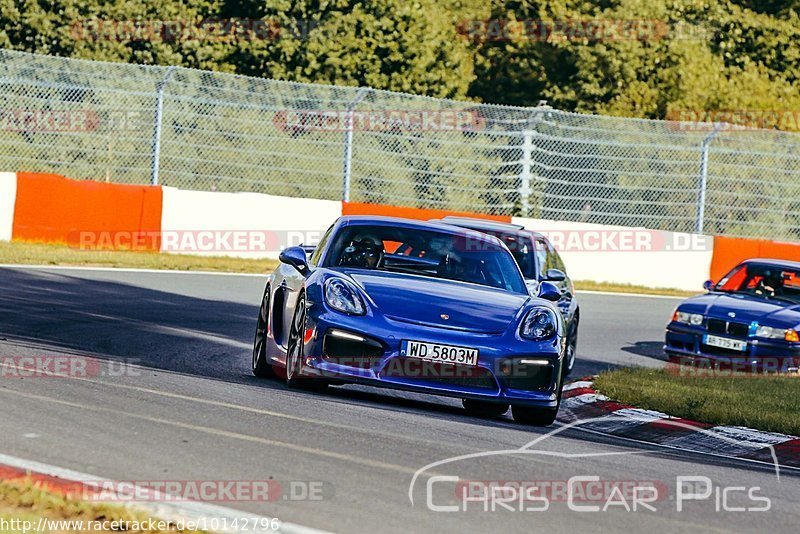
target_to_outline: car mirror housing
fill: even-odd
[[[702,287],[707,291],[712,291],[715,285],[713,281],[709,279],[704,282]]]
[[[561,293],[556,285],[550,282],[544,281],[539,284],[538,293],[538,297],[546,300],[555,302],[561,299]]]
[[[306,252],[301,246],[295,246],[284,249],[280,254],[279,257],[280,262],[290,265],[303,275],[307,275],[310,269],[309,268]]]
[[[545,280],[549,281],[558,282],[566,280],[566,274],[562,271],[558,269],[550,268],[545,273]]]

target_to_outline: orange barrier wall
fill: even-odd
[[[710,279],[718,281],[737,264],[746,259],[755,258],[770,258],[800,261],[800,244],[784,242],[715,236],[713,253],[710,271]]]
[[[160,250],[160,237],[162,206],[162,187],[114,184],[71,180],[59,175],[17,172],[17,191],[11,240],[24,240],[63,243],[86,248],[132,248],[140,250]]]
[[[511,216],[498,216],[460,212],[456,212],[445,210],[416,208],[410,207],[403,207],[375,204],[344,202],[342,204],[342,215],[371,215],[388,216],[424,220],[440,218],[446,216],[459,216],[480,218],[492,220],[511,223]]]

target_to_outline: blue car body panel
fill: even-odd
[[[565,347],[564,324],[560,313],[554,313],[558,320],[557,334],[547,341],[532,341],[519,336],[520,323],[531,309],[539,307],[559,312],[553,303],[529,295],[470,283],[413,274],[346,267],[326,267],[327,246],[334,241],[323,239],[317,262],[305,277],[289,265],[281,264],[269,278],[271,310],[269,315],[266,353],[270,363],[279,368],[286,365],[287,335],[299,294],[304,293],[306,300],[306,332],[303,349],[306,375],[348,382],[463,398],[469,398],[548,408],[557,407],[562,383],[561,369]],[[408,340],[479,349],[477,367],[454,366],[461,375],[434,369],[425,370],[425,365],[402,354],[403,342]],[[444,224],[383,217],[341,217],[329,231],[333,235],[349,225],[365,224],[438,231],[457,236],[474,236],[475,232]],[[331,277],[345,280],[357,288],[365,303],[365,315],[351,315],[331,309],[324,298],[324,284]],[[373,347],[370,357],[358,362],[330,357],[330,345],[340,341],[330,334],[335,331],[365,339],[356,349]],[[517,365],[526,358],[540,361],[536,370],[525,370],[523,378],[503,374],[507,361]],[[536,388],[519,389],[535,382]],[[418,364],[409,372],[409,362]]]

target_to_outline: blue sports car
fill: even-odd
[[[800,263],[768,259],[751,259],[741,263],[716,283],[709,281],[703,284],[708,293],[689,298],[678,306],[667,328],[665,350],[668,356],[684,363],[693,363],[699,360],[728,368],[761,372],[796,372],[800,363]]]
[[[560,404],[566,343],[564,320],[554,302],[562,296],[555,285],[541,282],[537,297],[530,295],[519,268],[507,246],[493,236],[446,224],[384,217],[352,216],[338,218],[313,251],[298,247],[286,248],[280,255],[281,264],[268,278],[259,313],[251,365],[256,376],[283,376],[290,387],[323,387],[330,384],[354,383],[456,397],[469,412],[479,415],[503,415],[510,407],[516,422],[546,426],[554,421]]]

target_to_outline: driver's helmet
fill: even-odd
[[[378,268],[384,256],[384,246],[381,240],[372,236],[364,235],[366,236],[357,235],[345,249],[342,256],[341,265],[345,266],[358,267],[372,269]]]

